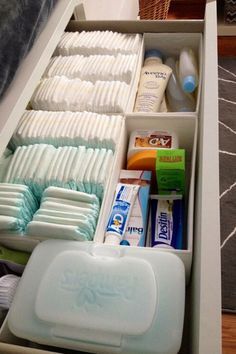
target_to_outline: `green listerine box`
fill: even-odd
[[[185,194],[185,149],[174,149],[170,150],[164,149],[162,150],[157,150],[156,165],[156,171],[158,191],[159,194],[167,194],[175,190],[177,194]]]

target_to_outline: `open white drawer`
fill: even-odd
[[[208,1],[206,7],[205,21],[130,21],[94,22],[86,21],[70,23],[69,28],[74,30],[81,28],[86,30],[97,29],[109,29],[122,32],[147,33],[157,32],[168,33],[203,33],[203,55],[202,90],[198,115],[198,136],[194,217],[192,221],[193,233],[193,262],[191,278],[187,290],[185,325],[182,347],[180,353],[216,354],[221,353],[221,327],[220,268],[218,182],[218,136],[217,67],[216,1]],[[5,100],[0,106],[1,123],[0,130],[1,137],[0,150],[0,155],[9,140],[16,126],[21,114],[25,108],[38,81],[42,74],[73,11],[73,2],[64,1],[60,0],[52,16],[31,52],[23,64]],[[9,331],[6,320],[2,327],[0,335],[0,352],[7,353],[38,353],[42,352],[32,347],[27,349],[31,344],[12,335]],[[47,349],[42,346],[43,353],[53,352],[53,348]],[[132,114],[127,116],[127,121],[131,122],[134,117]],[[156,120],[160,119],[156,114]]]

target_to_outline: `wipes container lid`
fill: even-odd
[[[140,250],[136,248],[115,246],[106,246],[88,242],[72,242],[57,240],[47,240],[37,246],[32,255],[18,287],[8,318],[8,324],[11,331],[17,336],[44,344],[79,350],[86,350],[98,353],[140,353],[177,353],[180,347],[183,327],[185,292],[185,278],[183,262],[175,255],[155,250]]]

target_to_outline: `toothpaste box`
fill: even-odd
[[[156,158],[156,171],[158,190],[158,194],[169,194],[174,191],[179,194],[184,195],[185,193],[185,149],[173,149],[171,150],[158,150]]]
[[[139,185],[140,186],[137,197],[132,208],[131,213],[126,230],[126,232],[124,236],[124,240],[128,241],[131,246],[145,246],[147,229],[147,225],[149,208],[149,200],[151,177],[151,171],[122,170],[121,169],[120,178],[120,182],[122,183]]]

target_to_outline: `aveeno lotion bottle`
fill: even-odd
[[[162,55],[159,50],[153,49],[145,51],[144,65],[141,71],[140,80],[136,100],[134,110],[136,112],[158,112],[162,101],[167,84],[172,71],[172,69],[166,65],[162,63]]]

